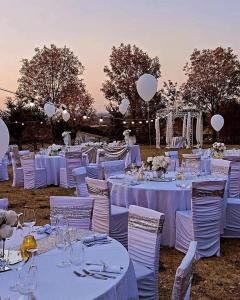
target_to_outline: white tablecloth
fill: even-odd
[[[50,185],[59,185],[60,179],[60,168],[63,168],[65,165],[65,158],[62,156],[54,156],[40,155],[36,155],[35,158],[35,163],[37,168],[46,168],[47,176],[47,184]]]
[[[135,275],[134,270],[127,251],[119,242],[113,240],[111,244],[101,245],[85,248],[85,262],[101,263],[101,260],[110,265],[121,265],[123,269],[122,273],[116,276],[116,279],[100,280],[89,277],[80,278],[73,274],[73,270],[77,270],[81,271],[79,267],[73,265],[63,268],[56,267],[61,260],[61,253],[56,249],[40,255],[36,257],[35,261],[38,269],[38,281],[37,288],[35,292],[36,299],[47,300],[74,300],[79,299],[83,300],[98,299],[104,300],[123,299],[138,299],[138,295]],[[16,279],[16,271],[12,270],[5,273],[0,273],[0,295],[4,300],[4,297],[11,297],[11,300],[18,299],[19,295],[18,293],[9,291],[9,287]],[[74,244],[75,248],[78,244]]]
[[[110,181],[112,185],[111,194],[111,200],[112,204],[125,207],[129,207],[129,205],[137,205],[159,211],[165,214],[165,219],[161,241],[161,244],[167,246],[174,247],[175,243],[176,228],[175,221],[175,215],[176,211],[191,210],[191,189],[177,187],[176,184],[185,184],[186,186],[191,185],[192,181],[214,180],[218,180],[221,178],[211,178],[211,176],[202,176],[190,180],[166,182],[143,181],[138,185],[132,186],[127,184],[126,180],[112,179]]]

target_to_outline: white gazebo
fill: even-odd
[[[155,124],[156,138],[156,147],[160,149],[160,119],[166,119],[166,143],[167,147],[172,148],[181,148],[185,146],[192,148],[193,146],[193,140],[194,134],[193,129],[194,119],[196,119],[196,131],[195,135],[196,139],[198,145],[202,146],[203,142],[203,127],[202,112],[194,107],[190,107],[184,106],[185,107],[177,108],[173,107],[159,110],[156,114]],[[176,119],[182,119],[182,136],[174,136],[174,130],[173,132],[174,123]]]

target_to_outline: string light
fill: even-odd
[[[154,122],[153,118],[152,120],[151,118],[151,122]]]
[[[133,121],[130,123],[133,125],[136,123]]]
[[[148,123],[148,120],[146,120],[146,123]]]
[[[127,122],[125,121],[123,121],[124,126]]]
[[[103,118],[101,117],[100,116],[99,122],[102,123],[103,122]]]
[[[42,120],[40,123],[41,124],[43,124]]]
[[[24,126],[24,123],[20,124],[23,126]]]
[[[87,118],[87,117],[86,113],[84,113],[83,118],[85,121]]]
[[[35,100],[31,99],[30,104],[29,104],[32,109],[35,105],[34,101]]]
[[[142,124],[142,121],[139,121],[139,124]]]
[[[75,121],[76,121],[76,118],[72,119]]]

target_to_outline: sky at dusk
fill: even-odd
[[[53,43],[60,47],[67,46],[78,56],[85,68],[83,76],[88,90],[95,99],[95,106],[98,111],[104,111],[104,96],[100,90],[104,77],[103,68],[108,62],[112,46],[119,46],[121,42],[135,44],[148,53],[151,57],[158,56],[161,64],[162,77],[158,84],[160,88],[163,80],[184,81],[183,66],[188,60],[194,48],[200,49],[221,46],[225,47],[229,46],[233,48],[235,53],[240,55],[240,0],[40,0],[0,0],[1,7],[0,14],[0,87],[12,90],[16,90],[22,58],[31,58],[34,53],[34,48]],[[2,106],[5,98],[8,94],[0,91],[0,106]]]

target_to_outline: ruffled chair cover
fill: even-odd
[[[73,169],[83,166],[82,157],[82,153],[80,152],[66,152],[65,156],[66,164],[65,168],[60,168],[60,186],[64,188],[71,188],[76,187],[76,184],[72,173]]]
[[[227,199],[226,216],[226,226],[224,230],[223,237],[232,238],[239,238],[240,236],[240,156],[226,156],[223,158],[231,162],[231,168],[229,178],[229,194]]]
[[[24,189],[29,189],[45,187],[47,186],[47,180],[46,169],[42,168],[36,168],[35,165],[35,158],[34,153],[30,153],[30,154],[22,156],[21,157],[21,164],[23,169],[24,179]]]
[[[55,226],[55,221],[58,215],[63,215],[68,221],[69,227],[76,227],[76,228],[89,230],[91,226],[91,220],[93,205],[93,198],[87,197],[81,197],[61,196],[50,196],[50,216],[51,224]]]
[[[87,177],[98,179],[103,179],[103,169],[101,165],[95,164],[91,164],[86,167]]]
[[[165,152],[165,156],[166,156],[170,157],[171,163],[171,164],[168,169],[170,171],[175,171],[179,166],[179,160],[178,151],[167,151],[169,152]]]
[[[230,173],[231,162],[223,159],[213,159],[212,157],[211,162],[211,174],[215,176],[221,176],[219,177],[226,179],[227,181]]]
[[[154,210],[133,205],[130,205],[129,210],[128,237],[128,251],[131,259],[132,259],[135,271],[140,299],[159,299],[158,294],[158,275],[159,269],[160,247],[160,239],[164,221],[164,214],[161,213]]]
[[[7,159],[4,158],[0,163],[0,181],[7,181],[9,179],[8,170],[8,163]]]
[[[17,167],[17,161],[14,152],[11,152],[10,154],[12,163],[13,175],[13,181],[12,186],[15,187],[23,187],[24,185],[24,179],[23,168],[21,167]]]
[[[191,285],[193,273],[193,264],[196,252],[197,244],[197,242],[193,241],[191,241],[187,252],[176,272],[174,284],[172,294],[172,300],[189,300],[190,298]]]
[[[106,161],[123,160],[125,159],[130,149],[128,148],[130,147],[122,146],[116,146],[112,147],[106,146],[102,149],[105,151],[105,159]]]
[[[0,209],[7,210],[8,209],[8,205],[9,203],[7,198],[4,198],[0,199]]]
[[[185,163],[185,167],[189,169],[191,171],[201,171],[201,155],[195,154],[182,154],[183,162]]]
[[[112,176],[122,175],[125,174],[125,161],[123,160],[116,160],[112,161],[106,161],[102,163],[103,168],[104,172],[105,179],[107,179]]]
[[[197,241],[197,253],[196,255],[197,259],[203,257],[207,257],[215,255],[220,256],[220,232],[221,228],[222,206],[226,181],[224,180],[214,181],[192,182],[192,211],[176,211],[176,241],[175,248],[182,252],[186,253],[191,240]]]
[[[86,180],[89,192],[94,198],[94,205],[92,223],[92,229],[97,232],[110,234],[109,235],[113,238],[117,240],[127,247],[128,222],[128,210],[127,208],[111,205],[109,193],[109,189],[107,181],[90,178],[87,177]]]
[[[100,165],[101,163],[105,161],[105,150],[103,149],[98,149],[97,151],[96,164]]]
[[[88,195],[88,191],[85,179],[86,177],[86,167],[82,167],[74,169],[73,169],[72,173],[76,183],[76,193],[78,197],[87,197]]]

